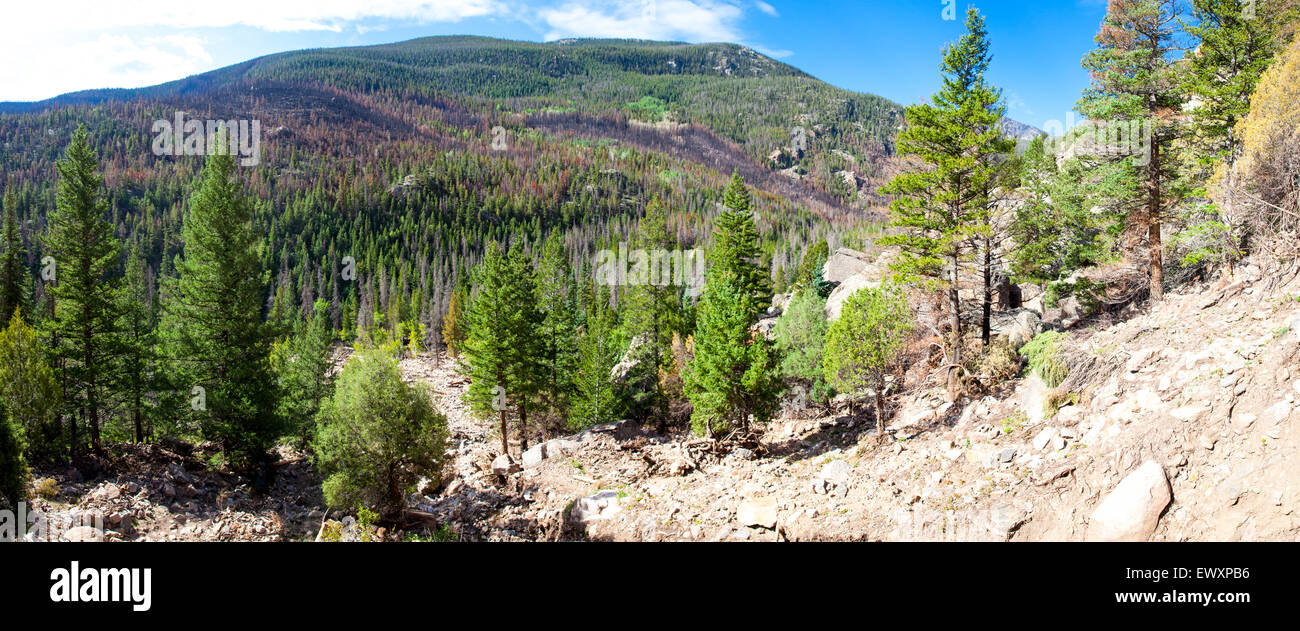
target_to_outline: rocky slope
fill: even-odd
[[[457,400],[465,382],[445,363],[438,369],[416,360],[404,363],[412,377],[438,386],[458,440],[454,478],[435,495],[414,498],[420,508],[450,523],[464,539],[727,540],[1295,540],[1300,533],[1300,516],[1295,515],[1300,478],[1286,463],[1297,462],[1297,399],[1300,393],[1300,284],[1294,270],[1266,272],[1251,264],[1237,271],[1238,282],[1188,286],[1147,311],[1130,310],[1122,321],[1084,320],[1072,330],[1069,351],[1075,371],[1071,393],[1052,393],[1036,376],[1012,381],[986,397],[951,404],[938,383],[898,398],[884,438],[878,437],[870,417],[790,411],[768,427],[760,449],[714,456],[708,443],[685,436],[660,436],[623,423],[533,447],[519,471],[492,465],[498,450],[490,428],[467,415]],[[1044,408],[1054,398],[1059,409]]]

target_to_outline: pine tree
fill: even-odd
[[[1176,175],[1173,168],[1174,160],[1164,152],[1177,135],[1177,118],[1183,104],[1178,67],[1172,56],[1176,49],[1174,26],[1179,10],[1178,0],[1112,0],[1096,40],[1098,47],[1085,56],[1082,66],[1091,72],[1092,84],[1078,103],[1077,109],[1092,121],[1102,123],[1137,121],[1150,126],[1150,134],[1143,140],[1149,144],[1149,155],[1119,157],[1138,170],[1142,185],[1139,196],[1142,209],[1131,219],[1145,234],[1149,251],[1149,283],[1151,300],[1160,301],[1163,297],[1164,266],[1161,229],[1164,210],[1174,202],[1170,194]]]
[[[466,336],[463,324],[466,302],[468,298],[468,290],[462,285],[457,285],[451,296],[446,313],[443,318],[442,333],[443,340],[450,356],[455,357],[459,356]]]
[[[769,306],[772,297],[770,275],[765,267],[759,266],[762,256],[750,192],[737,172],[732,177],[724,192],[723,210],[717,218],[713,245],[709,259],[711,274],[714,269],[724,275],[729,274],[735,277],[745,297],[744,303],[752,321]]]
[[[535,372],[538,357],[537,328],[540,318],[536,308],[536,292],[531,274],[521,250],[517,245],[510,253],[503,253],[499,244],[492,242],[487,247],[482,261],[475,271],[475,281],[479,289],[466,314],[467,336],[463,346],[465,364],[472,381],[465,396],[473,409],[481,413],[497,412],[500,416],[500,428],[503,453],[508,455],[508,408],[513,407],[518,415],[522,444],[527,448],[527,414],[537,383]]]
[[[330,324],[329,303],[323,299],[315,301],[307,321],[298,320],[292,337],[275,346],[271,356],[272,365],[280,384],[280,412],[288,432],[301,441],[305,447],[315,432],[315,419],[323,401],[329,396],[332,386],[329,371],[334,336]]]
[[[581,336],[572,411],[568,418],[571,429],[580,430],[599,424],[618,420],[624,407],[611,379],[611,372],[619,360],[619,345],[615,339],[616,329],[615,315],[609,306],[608,295],[591,301]]]
[[[969,256],[973,242],[989,237],[989,193],[1002,168],[996,158],[1007,150],[999,125],[1001,114],[998,92],[985,82],[984,75],[991,59],[983,17],[974,9],[967,11],[966,32],[956,44],[945,48],[941,67],[943,88],[933,97],[933,104],[919,104],[905,108],[906,128],[898,134],[898,152],[921,161],[925,168],[897,175],[880,192],[890,196],[891,225],[902,232],[880,239],[881,245],[897,245],[902,249],[894,268],[902,279],[945,293],[949,334],[946,342],[949,390],[954,395],[960,390],[960,367],[963,363],[963,333],[958,280],[962,261]]]
[[[556,419],[563,419],[568,413],[578,359],[578,319],[576,298],[577,288],[566,250],[559,233],[555,232],[544,242],[538,273],[538,308],[542,317],[540,332],[542,348],[542,392],[547,411]]]
[[[726,437],[733,432],[745,433],[751,428],[751,421],[761,423],[768,421],[777,409],[777,400],[782,388],[776,354],[764,335],[751,331],[753,292],[749,277],[741,278],[715,268],[705,285],[697,313],[697,327],[694,339],[694,358],[684,376],[684,389],[693,406],[691,421],[693,431],[699,436]]]
[[[235,173],[235,163],[229,152],[219,151],[209,156],[190,201],[183,225],[184,252],[175,265],[179,276],[167,286],[162,331],[174,387],[193,395],[183,413],[195,422],[204,437],[219,444],[226,458],[236,467],[255,465],[279,436],[275,383],[268,365],[272,334],[262,317],[263,296],[268,279],[259,262],[259,240],[250,221],[252,208]]]
[[[145,279],[146,264],[141,258],[138,247],[132,246],[126,265],[126,285],[119,308],[119,324],[121,347],[119,368],[116,372],[117,382],[115,388],[121,397],[124,410],[130,421],[135,441],[141,443],[148,439],[145,420],[149,413],[146,404],[146,394],[156,389],[154,381],[156,341],[156,320]]]
[[[6,326],[15,311],[21,310],[25,313],[31,314],[29,271],[26,266],[25,255],[19,229],[16,195],[14,191],[15,185],[11,179],[5,190],[3,205],[4,209],[3,231],[0,237],[0,304],[0,326]]]
[[[647,253],[645,259],[638,262],[638,282],[628,288],[626,306],[622,308],[623,323],[629,339],[637,340],[634,359],[638,361],[636,369],[639,374],[629,376],[626,381],[635,391],[631,393],[632,414],[639,417],[653,414],[661,419],[667,416],[667,397],[660,381],[660,370],[671,358],[672,336],[683,331],[682,310],[683,287],[675,282],[684,280],[686,269],[678,270],[679,278],[674,279],[670,261],[674,257],[658,258],[655,253],[667,253],[678,249],[679,244],[669,231],[666,208],[657,197],[648,204],[634,245],[637,250]]]
[[[112,380],[112,371],[119,345],[117,334],[120,276],[113,273],[118,264],[120,242],[113,234],[112,224],[106,220],[107,205],[101,194],[102,180],[97,171],[97,159],[90,145],[89,135],[83,125],[76,130],[62,160],[55,165],[59,175],[56,209],[50,215],[46,247],[55,261],[57,282],[52,292],[54,316],[50,325],[58,342],[55,353],[61,366],[66,401],[78,410],[71,421],[70,446],[74,453],[79,448],[75,417],[84,419],[89,429],[92,447],[97,452],[102,451],[101,418]]]
[[[18,503],[26,499],[29,474],[24,454],[24,444],[20,430],[14,424],[5,406],[0,402],[0,506],[4,506],[12,510],[17,508]]]

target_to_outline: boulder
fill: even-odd
[[[762,497],[753,497],[742,500],[737,509],[736,518],[742,525],[770,529],[775,528],[777,520],[777,505],[776,498],[768,496]]]
[[[847,481],[849,475],[853,468],[847,461],[837,459],[827,463],[821,469],[819,473],[819,477],[835,485],[840,485]]]
[[[839,248],[828,258],[823,267],[823,280],[832,283],[841,283],[862,271],[870,265],[867,254],[847,248]]]
[[[564,456],[576,451],[579,443],[575,440],[565,439],[553,439],[540,443],[525,451],[522,456],[522,463],[524,467],[534,467],[546,459]]]
[[[1122,480],[1104,499],[1093,514],[1087,532],[1087,541],[1147,541],[1154,531],[1161,515],[1171,500],[1171,489],[1163,467],[1154,460],[1148,460]]]
[[[70,542],[99,542],[104,540],[104,535],[103,531],[91,526],[79,526],[70,529],[63,534],[63,538]]]
[[[990,317],[990,332],[993,337],[1003,339],[1009,343],[1014,349],[1018,349],[1026,344],[1042,331],[1043,325],[1041,315],[1027,307],[1013,310],[995,313]]]
[[[501,454],[494,459],[491,466],[493,473],[502,476],[507,476],[519,471],[520,469],[519,465],[512,460],[507,454]]]
[[[604,490],[590,496],[582,497],[575,500],[570,511],[570,516],[574,521],[583,522],[608,517],[620,511],[618,492],[611,490]]]

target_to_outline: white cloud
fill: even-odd
[[[216,65],[201,36],[236,26],[271,32],[365,33],[388,28],[391,23],[453,23],[472,18],[487,17],[525,22],[549,40],[570,37],[599,37],[747,43],[739,25],[748,9],[776,16],[776,10],[764,0],[547,0],[544,5],[537,0],[297,0],[226,0],[216,5],[165,0],[42,0],[18,3],[6,9],[7,32],[0,40],[0,71],[0,100],[38,100],[77,90],[116,87],[139,87],[165,82],[212,69]],[[791,51],[770,51],[757,44],[747,45],[774,57],[788,56]]]
[[[571,0],[552,8],[541,9],[536,13],[548,30],[544,37],[549,40],[570,37],[599,37],[689,41],[694,42],[735,42],[743,40],[736,24],[744,13],[739,7],[733,4],[708,0]]]

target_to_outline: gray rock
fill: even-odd
[[[823,267],[823,280],[832,283],[841,283],[865,269],[870,264],[868,254],[847,248],[839,248],[828,258]]]
[[[98,542],[104,540],[104,534],[102,530],[89,526],[79,526],[70,529],[62,535],[64,540],[71,542]]]
[[[1017,451],[1015,447],[1008,447],[999,452],[998,457],[1000,463],[1009,463],[1015,458]]]
[[[570,511],[570,516],[574,521],[583,522],[606,518],[620,511],[619,500],[617,492],[612,490],[604,490],[590,496],[582,497],[575,500]]]
[[[1087,537],[1088,541],[1147,541],[1155,529],[1161,514],[1171,501],[1171,489],[1163,467],[1155,460],[1148,460],[1126,477],[1104,499],[1093,514],[1088,528]]]
[[[1027,308],[1019,309],[993,314],[990,319],[990,331],[992,336],[1006,340],[1013,348],[1018,349],[1026,344],[1041,332],[1044,327],[1039,313]]]
[[[847,481],[853,467],[847,462],[843,460],[833,460],[823,466],[819,473],[819,477],[835,485],[840,485]]]

